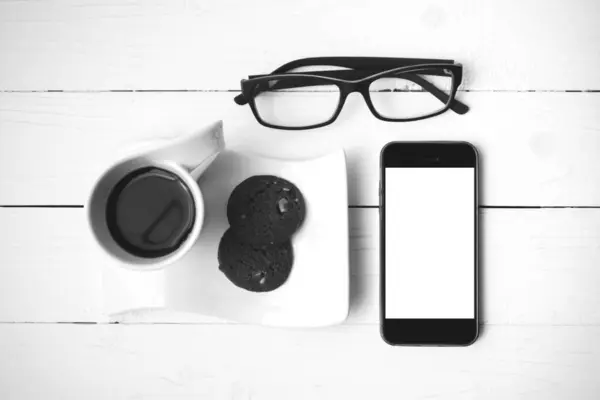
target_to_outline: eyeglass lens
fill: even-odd
[[[453,77],[451,75],[441,76],[415,72],[401,73],[391,76],[382,77],[372,82],[369,87],[369,94],[374,108],[381,116],[392,119],[407,119],[423,117],[436,113],[445,108],[450,99]],[[444,94],[444,99],[440,100],[423,86],[431,87],[432,85]]]
[[[329,81],[315,78],[297,78],[289,77],[285,79],[268,81],[257,86],[254,99],[256,110],[262,120],[269,124],[288,127],[302,127],[320,124],[329,121],[333,116],[338,106],[340,99],[340,88]]]

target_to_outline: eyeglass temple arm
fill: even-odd
[[[431,59],[411,58],[372,57],[313,57],[309,58],[305,58],[292,61],[285,64],[276,69],[272,74],[278,73],[287,72],[300,67],[309,66],[333,66],[349,68],[357,70],[370,70],[377,69],[386,70],[406,66],[410,66],[424,64],[453,64],[454,60]]]
[[[444,104],[448,102],[449,97],[447,94],[425,79],[414,73],[399,73],[400,76],[417,84],[430,93]],[[296,79],[291,79],[279,80],[273,85],[268,89],[287,89],[300,87],[326,85],[327,83],[316,78],[298,76]],[[360,79],[366,76],[373,75],[379,71],[368,71],[342,70],[340,71],[327,71],[311,72],[311,74],[315,74],[320,76],[337,78],[351,80]],[[465,114],[470,109],[465,104],[455,99],[451,104],[450,109],[459,114]],[[244,105],[248,102],[244,95],[242,94],[235,97],[235,102],[240,105]],[[265,75],[259,75],[257,76],[250,76],[250,78],[260,77]]]

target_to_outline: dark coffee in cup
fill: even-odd
[[[119,181],[109,195],[106,205],[106,221],[110,234],[118,245],[124,250],[138,257],[149,258],[162,257],[176,251],[187,238],[193,227],[196,216],[194,198],[190,190],[182,179],[174,173],[161,168],[153,167],[145,167],[129,173]]]

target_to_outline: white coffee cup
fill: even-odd
[[[138,270],[153,270],[160,269],[181,258],[195,243],[201,231],[204,218],[204,204],[202,194],[197,181],[202,174],[224,148],[223,125],[221,120],[214,124],[190,136],[172,142],[164,146],[143,152],[120,161],[108,169],[97,181],[92,192],[87,205],[88,220],[92,231],[97,241],[102,248],[126,267]],[[107,218],[107,202],[112,191],[115,187],[124,177],[137,170],[148,167],[163,169],[177,176],[187,188],[194,202],[194,222],[192,228],[177,249],[165,255],[157,257],[142,257],[127,251],[116,242],[108,227]]]

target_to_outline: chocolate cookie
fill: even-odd
[[[229,229],[224,234],[220,242],[218,252],[219,268],[233,284],[241,288],[255,292],[267,292],[279,288],[289,277],[293,261],[293,251],[290,241],[275,244],[255,245],[243,242]]]
[[[266,175],[251,176],[238,185],[232,192],[227,205],[227,215],[230,226],[242,241],[257,244],[281,243],[287,241],[301,225],[305,217],[306,206],[302,193],[293,183],[279,177]]]

